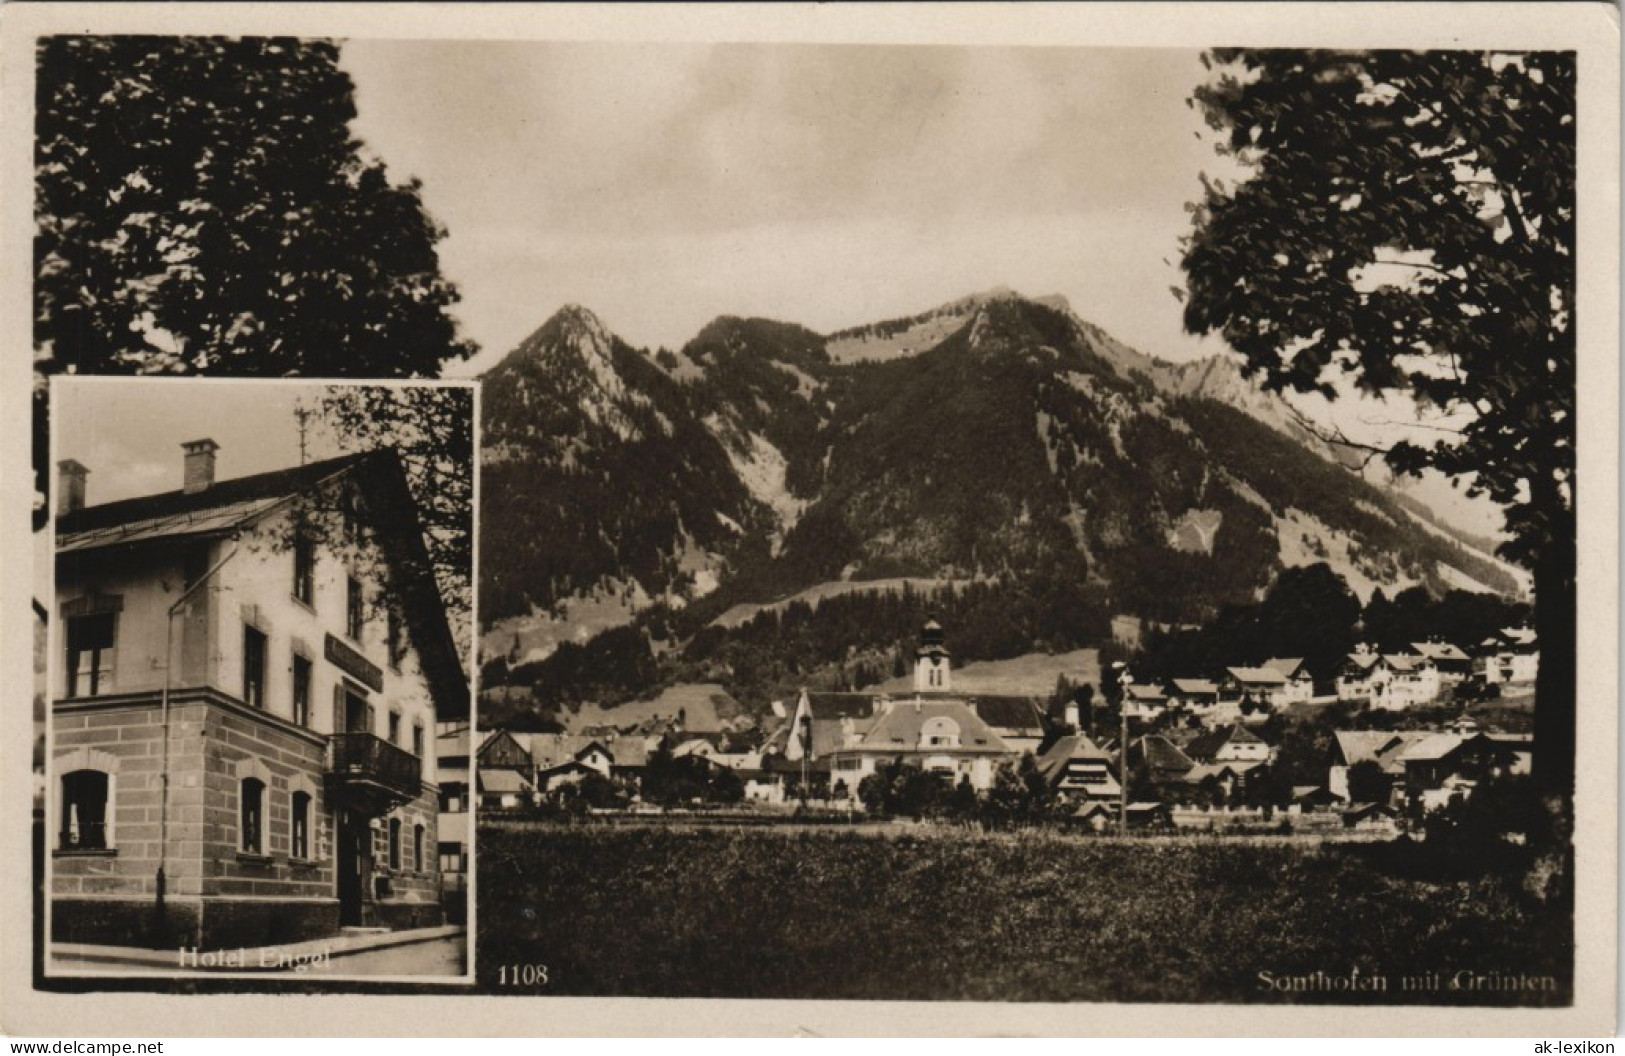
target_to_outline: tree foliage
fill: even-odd
[[[337,449],[347,452],[393,447],[402,462],[432,567],[455,627],[466,625],[472,612],[474,424],[472,387],[439,385],[379,386],[344,385],[323,388],[319,395],[301,405],[301,412],[314,416]]]
[[[1534,570],[1542,653],[1539,693],[1542,785],[1554,791],[1571,788],[1573,763],[1575,284],[1575,62],[1572,53],[1250,51],[1225,49],[1205,56],[1215,73],[1193,98],[1219,136],[1217,148],[1247,174],[1234,186],[1208,179],[1183,256],[1189,293],[1184,323],[1191,332],[1219,332],[1269,386],[1337,398],[1349,386],[1370,395],[1401,395],[1444,423],[1436,441],[1402,440],[1379,450],[1400,471],[1437,468],[1505,506],[1509,540],[1502,553]]]
[[[448,310],[459,294],[440,274],[436,245],[445,233],[425,211],[418,182],[394,183],[349,130],[355,116],[354,87],[333,41],[280,38],[59,36],[42,38],[37,47],[34,338],[38,379],[52,373],[203,374],[262,376],[428,377],[471,353]],[[43,384],[36,386],[36,420],[45,413]]]

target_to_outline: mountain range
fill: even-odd
[[[718,317],[677,351],[633,349],[584,307],[564,307],[483,377],[480,615],[489,653],[533,660],[656,606],[710,621],[734,605],[767,603],[813,586],[906,577],[989,584],[1073,583],[1113,611],[1171,624],[1200,623],[1226,604],[1254,600],[1283,567],[1325,561],[1362,597],[1415,585],[1515,593],[1515,574],[1464,537],[1429,521],[1424,509],[1362,479],[1295,419],[1283,401],[1251,384],[1228,358],[1175,365],[1133,350],[1078,316],[1058,297],[1029,299],[1004,289],[961,299],[914,316],[823,335],[786,321]]]

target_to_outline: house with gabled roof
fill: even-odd
[[[1462,648],[1434,636],[1427,641],[1410,643],[1412,652],[1431,661],[1438,672],[1442,684],[1451,685],[1461,682],[1472,674],[1473,661]]]
[[[485,772],[506,769],[520,773],[533,785],[535,779],[536,763],[530,747],[531,734],[499,729],[489,732],[481,743],[476,755],[477,772]]]
[[[1234,666],[1226,668],[1218,682],[1220,703],[1235,703],[1243,715],[1250,713],[1266,713],[1280,702],[1287,685],[1287,678],[1277,669],[1264,666]]]
[[[1382,659],[1373,646],[1362,642],[1344,661],[1337,673],[1335,683],[1337,697],[1340,701],[1369,703],[1372,696],[1374,679],[1380,670]]]
[[[474,838],[474,812],[471,800],[471,729],[466,719],[438,723],[434,745],[439,789],[439,813],[437,821],[437,835],[443,900],[447,905],[449,923],[466,923],[468,881]]]
[[[1271,702],[1276,706],[1297,703],[1307,703],[1314,698],[1314,680],[1302,658],[1272,658],[1264,660],[1260,667],[1276,671],[1282,676],[1283,683]]]
[[[1125,686],[1121,705],[1127,712],[1130,718],[1143,723],[1153,722],[1167,710],[1168,703],[1166,691],[1159,685],[1154,683],[1132,683]]]
[[[1103,800],[1116,802],[1121,794],[1121,786],[1116,773],[1112,757],[1081,733],[1061,736],[1036,760],[1038,770],[1054,793],[1061,799],[1069,801]]]
[[[1237,723],[1220,729],[1204,732],[1183,745],[1183,753],[1198,764],[1225,763],[1247,763],[1251,764],[1268,762],[1272,752],[1270,745],[1242,724]]]
[[[576,783],[593,774],[606,778],[611,777],[615,758],[604,740],[596,737],[558,733],[535,733],[528,736],[528,746],[533,765],[534,782],[538,791],[551,792],[567,784]]]
[[[1196,716],[1204,725],[1220,725],[1241,721],[1239,698],[1222,699],[1218,683],[1210,679],[1194,678],[1175,678],[1168,680],[1165,689],[1166,707]]]
[[[343,925],[409,929],[443,921],[437,830],[441,807],[432,739],[436,723],[470,716],[470,688],[399,456],[387,448],[234,479],[216,480],[217,443],[204,439],[184,443],[177,490],[97,505],[87,504],[88,468],[64,459],[55,522],[55,604],[60,628],[51,701],[55,744],[49,764],[52,940],[129,946],[159,939],[169,948],[262,945],[270,932],[281,942],[335,935]]]
[[[1351,768],[1363,762],[1374,762],[1385,777],[1395,786],[1403,782],[1405,774],[1403,755],[1407,749],[1432,735],[1427,731],[1334,730],[1328,765],[1327,789],[1346,801],[1351,799],[1348,779]]]
[[[1476,785],[1486,779],[1513,774],[1518,764],[1518,754],[1512,746],[1498,742],[1485,734],[1465,735],[1437,731],[1407,746],[1398,757],[1404,768],[1404,789],[1407,802],[1425,812],[1440,809],[1456,797],[1470,795]]]
[[[1438,666],[1428,656],[1406,653],[1380,654],[1371,646],[1363,643],[1347,659],[1338,676],[1338,696],[1340,700],[1361,702],[1372,708],[1387,710],[1402,710],[1436,703],[1443,688]]]
[[[1185,777],[1196,764],[1181,747],[1162,734],[1149,734],[1136,741],[1131,748],[1130,765],[1137,768],[1143,767],[1148,778],[1155,784],[1165,784],[1183,781]]]
[[[476,776],[480,810],[484,811],[505,810],[516,810],[533,802],[535,797],[535,786],[522,772],[510,769],[479,769]]]
[[[1531,685],[1537,680],[1539,659],[1538,642],[1534,631],[1526,626],[1506,629],[1480,643],[1473,661],[1473,672],[1480,676],[1486,685]]]

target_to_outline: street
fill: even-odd
[[[460,976],[466,971],[466,936],[461,935],[448,938],[380,949],[337,957],[326,963],[322,970],[305,972],[310,975],[391,977],[396,976]]]

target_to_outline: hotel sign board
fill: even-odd
[[[326,633],[324,643],[324,654],[326,659],[342,670],[373,690],[382,692],[383,687],[383,673],[381,668],[368,660],[352,647],[330,633]]]

